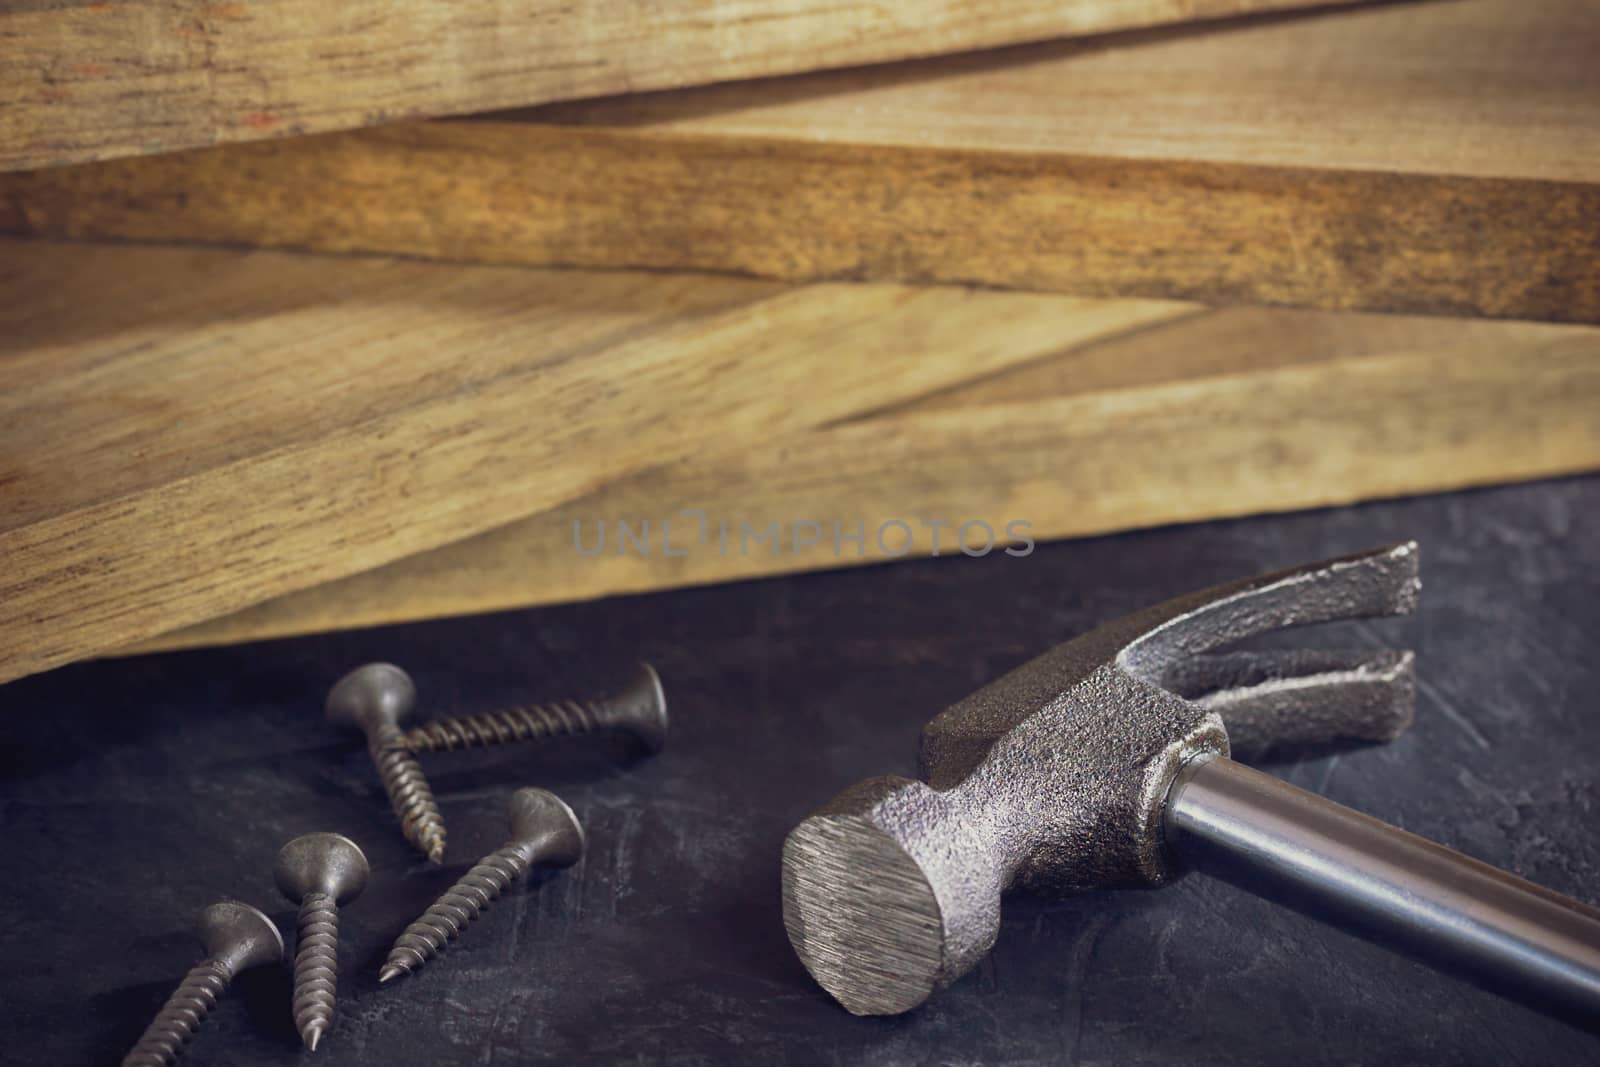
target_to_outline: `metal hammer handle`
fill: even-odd
[[[1374,941],[1461,973],[1501,992],[1571,1016],[1591,1027],[1600,1016],[1600,911],[1226,758],[1199,756],[1182,770],[1170,790],[1163,821],[1170,843],[1187,864],[1254,891],[1264,889],[1321,917],[1336,918]]]

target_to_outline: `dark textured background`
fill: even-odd
[[[1346,644],[1414,643],[1422,679],[1416,728],[1395,744],[1274,768],[1292,781],[1575,895],[1600,898],[1599,713],[1600,479],[1584,479],[1046,545],[1031,557],[933,560],[218,650],[77,665],[0,688],[4,872],[0,885],[4,1061],[41,1064],[114,1063],[197,955],[190,927],[202,905],[230,894],[293,922],[270,877],[275,850],[294,833],[333,828],[357,839],[375,868],[367,894],[344,911],[342,1014],[314,1061],[322,1064],[653,1063],[1600,1063],[1600,1040],[1197,875],[1163,891],[1101,893],[1059,902],[1013,897],[996,951],[973,973],[918,1012],[892,1020],[849,1017],[811,983],[789,950],[779,918],[778,857],[784,833],[813,806],[863,775],[913,772],[917,729],[942,707],[1051,644],[1146,603],[1220,581],[1412,536],[1423,541],[1424,604],[1417,618],[1344,628]],[[427,713],[486,709],[501,702],[565,694],[638,655],[659,665],[676,719],[667,752],[642,762],[609,745],[574,742],[427,761],[452,834],[448,866],[430,870],[402,842],[360,744],[331,733],[319,716],[324,690],[346,668],[376,657],[401,662],[416,676]],[[390,941],[468,863],[503,838],[505,794],[519,783],[549,786],[571,803],[590,830],[588,858],[504,902],[421,974],[380,990],[374,976]],[[286,970],[246,975],[204,1029],[187,1062],[253,1065],[300,1058],[289,1015]]]

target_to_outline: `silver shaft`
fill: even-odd
[[[1168,838],[1188,864],[1254,891],[1266,888],[1305,910],[1349,926],[1379,943],[1463,974],[1486,986],[1594,1028],[1600,1021],[1600,911],[1228,759],[1201,757],[1184,769],[1170,792],[1164,820]]]

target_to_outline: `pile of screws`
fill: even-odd
[[[326,699],[328,720],[361,730],[406,839],[436,865],[443,862],[446,836],[443,819],[416,754],[532,741],[553,736],[613,732],[625,734],[651,754],[664,747],[668,724],[665,700],[657,672],[642,663],[622,691],[598,701],[523,705],[485,714],[432,721],[403,733],[399,725],[415,708],[415,686],[401,668],[382,663],[364,665],[338,681]],[[582,856],[586,840],[581,826],[571,809],[554,794],[540,788],[521,788],[510,799],[511,838],[479,861],[397,938],[382,967],[378,980],[385,983],[414,971],[439,954],[485,907],[536,866],[569,867]],[[313,1052],[333,1021],[337,986],[338,908],[361,895],[370,872],[366,857],[354,842],[336,833],[309,833],[290,840],[278,854],[274,875],[280,891],[299,907],[292,1013],[305,1047]],[[123,1067],[162,1067],[174,1063],[235,975],[252,967],[283,960],[284,940],[272,920],[253,906],[225,899],[203,911],[198,929],[207,956],[193,966],[123,1062]]]

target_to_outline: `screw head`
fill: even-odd
[[[274,871],[277,886],[289,899],[298,902],[312,892],[328,893],[341,905],[359,896],[366,884],[369,874],[369,864],[361,849],[351,840],[337,833],[321,832],[301,835],[288,842],[278,853]]]
[[[517,790],[510,799],[509,810],[514,840],[525,845],[538,854],[539,862],[558,867],[570,866],[581,857],[586,843],[585,834],[576,816],[567,804],[554,794],[544,789],[528,787]]]
[[[666,744],[669,723],[666,699],[659,675],[650,664],[640,662],[637,666],[634,676],[623,690],[611,698],[610,703],[618,709],[616,725],[627,732],[641,747],[651,754],[660,752]]]
[[[284,943],[280,932],[272,920],[258,909],[238,901],[224,900],[207,907],[201,915],[197,930],[209,957],[222,961],[235,973],[258,965],[280,961],[284,954]]]
[[[329,692],[325,707],[326,716],[330,722],[360,729],[368,733],[380,725],[393,725],[409,716],[415,707],[415,687],[409,675],[400,667],[386,663],[371,663],[357,668],[340,679]]]

